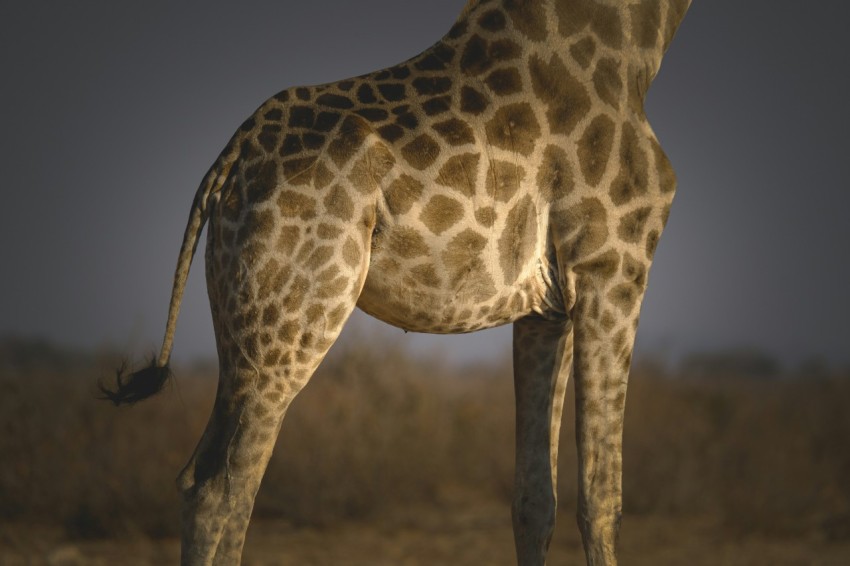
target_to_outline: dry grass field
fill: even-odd
[[[509,509],[513,469],[513,401],[508,356],[499,363],[458,368],[413,355],[400,346],[378,348],[363,344],[336,349],[292,407],[258,498],[244,563],[318,565],[513,564]],[[634,367],[630,386],[625,437],[625,514],[621,543],[622,564],[850,565],[850,375],[813,369],[806,375],[781,375],[768,364],[757,368],[706,357],[673,372],[646,361]],[[94,399],[94,377],[109,375],[118,361],[115,355],[63,352],[41,342],[0,340],[0,564],[158,564],[178,562],[178,502],[173,480],[193,448],[207,418],[215,388],[214,369],[201,366],[176,368],[177,377],[164,395],[135,407],[118,410]],[[559,487],[560,517],[549,564],[583,564],[574,514],[576,505],[574,431],[571,409],[563,423]]]

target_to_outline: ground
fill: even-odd
[[[329,358],[293,405],[257,499],[256,515],[248,534],[244,563],[249,566],[294,565],[513,565],[514,559],[509,503],[513,489],[514,402],[509,360],[462,368],[440,365],[439,356],[419,359],[400,347],[373,348],[367,337]],[[850,369],[763,375],[729,357],[713,357],[672,370],[655,360],[636,365],[630,380],[624,444],[624,517],[620,547],[621,565],[779,565],[850,565]],[[44,344],[0,339],[0,566],[166,565],[179,563],[179,498],[173,481],[204,428],[216,388],[214,371],[207,366],[177,369],[172,388],[156,399],[124,411],[94,400],[94,376],[111,375],[120,362],[115,356],[62,351]],[[577,491],[574,419],[569,409],[562,425],[558,492],[560,511],[548,566],[584,564],[575,514]],[[569,387],[565,407],[574,407],[574,391]]]
[[[509,510],[500,505],[477,502],[473,506],[457,500],[456,505],[413,509],[371,522],[352,522],[326,528],[297,528],[281,520],[258,520],[253,523],[247,540],[243,563],[247,566],[326,566],[511,565],[515,564]],[[724,536],[722,526],[712,519],[686,517],[626,516],[619,547],[622,566],[649,564],[656,566],[843,566],[850,563],[850,541],[832,543],[822,540],[756,536]],[[179,541],[172,538],[155,540],[139,537],[120,540],[66,541],[58,530],[0,526],[0,564],[7,566],[86,566],[122,564],[129,566],[175,564],[179,563]],[[572,516],[565,511],[560,514],[548,564],[584,564],[579,534]]]

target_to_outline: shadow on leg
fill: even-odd
[[[512,514],[518,564],[522,566],[543,565],[555,525],[558,444],[564,397],[571,364],[572,337],[570,325],[564,322],[552,322],[533,316],[515,322],[513,342],[516,408],[516,476]]]

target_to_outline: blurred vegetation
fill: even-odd
[[[728,532],[806,535],[849,540],[850,529],[850,375],[818,365],[813,374],[780,375],[779,366],[766,357],[728,353],[687,359],[674,371],[650,360],[638,363],[632,372],[625,432],[625,513],[720,517]],[[446,489],[461,489],[509,504],[513,481],[513,394],[508,355],[497,364],[456,367],[412,354],[399,345],[350,344],[334,351],[290,410],[256,505],[257,515],[287,519],[297,525],[323,525],[378,516],[396,507],[437,503]],[[105,537],[134,533],[157,537],[178,532],[178,501],[174,480],[201,434],[213,400],[216,377],[203,364],[176,370],[177,377],[165,394],[127,410],[94,400],[94,377],[109,375],[121,360],[114,354],[67,352],[43,342],[0,339],[0,522],[62,525],[72,538]],[[577,503],[572,393],[570,389],[562,432],[559,494],[561,509],[572,514]]]

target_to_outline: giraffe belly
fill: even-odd
[[[431,243],[421,245],[421,253],[400,253],[399,239],[403,239],[406,231],[397,227],[383,233],[373,245],[369,271],[357,306],[367,313],[385,322],[409,331],[446,334],[470,332],[509,323],[534,312],[549,317],[563,316],[554,298],[560,294],[553,286],[552,267],[546,259],[543,242],[535,242],[513,271],[508,272],[499,265],[496,244],[486,241],[480,246],[474,244],[481,241],[471,235],[466,242],[462,233],[447,244]]]
[[[509,323],[532,311],[530,304],[534,301],[529,293],[517,292],[500,293],[476,300],[462,299],[449,293],[429,289],[416,285],[403,287],[393,284],[385,285],[386,280],[378,282],[373,279],[366,284],[357,305],[363,311],[389,324],[408,331],[443,334],[465,333]]]

